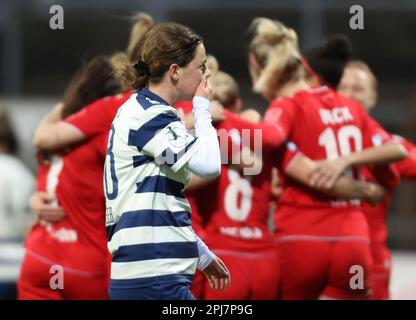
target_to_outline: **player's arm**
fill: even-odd
[[[268,109],[265,114],[263,122],[266,126],[263,130],[263,134],[267,140],[265,140],[271,142],[273,147],[279,146],[287,140],[288,140],[292,127],[296,120],[296,112],[297,108],[290,99],[279,99],[278,101],[273,103]]]
[[[353,153],[348,156],[342,158],[347,168],[357,166],[368,165],[372,164],[377,165],[382,165],[402,160],[406,158],[408,154],[406,150],[402,145],[394,141],[390,141],[380,146],[364,149],[362,152]]]
[[[204,274],[208,280],[211,288],[218,290],[222,290],[230,286],[231,282],[230,273],[227,268],[225,264],[213,253],[209,249],[203,241],[196,235],[198,251],[199,252],[198,267]]]
[[[325,189],[319,189],[319,191],[338,198],[350,199],[357,198],[364,199],[373,204],[374,204],[380,201],[384,195],[384,189],[374,184],[350,179],[345,176],[341,176],[336,179],[332,187]],[[301,153],[298,153],[286,167],[284,173],[297,181],[318,190],[318,188],[310,183],[309,175],[316,169],[317,163],[312,160]]]
[[[83,140],[85,136],[83,132],[75,126],[62,120],[62,115],[63,103],[58,103],[42,120],[39,124],[34,134],[32,141],[36,148],[41,149],[58,149]]]
[[[225,120],[226,118],[224,111],[224,107],[217,101],[212,99],[211,103],[210,112],[212,120],[213,123]],[[187,130],[191,130],[194,129],[194,117],[192,112],[188,112],[183,116],[184,124]]]
[[[216,129],[212,125],[212,119],[209,112],[210,102],[208,98],[211,94],[212,90],[208,80],[210,74],[206,73],[196,91],[193,101],[193,112],[195,124],[195,137],[188,132],[176,113],[172,113],[169,109],[162,106],[152,109],[146,112],[154,113],[158,120],[150,126],[144,125],[138,129],[129,134],[129,145],[137,147],[144,155],[149,156],[155,159],[156,163],[169,166],[174,172],[178,172],[181,168],[185,166],[193,173],[205,179],[212,179],[218,177],[221,171],[221,157]]]
[[[327,189],[331,187],[339,176],[348,169],[352,167],[367,165],[383,165],[404,159],[407,157],[407,152],[405,148],[396,142],[390,141],[383,145],[366,149],[360,152],[353,153],[349,155],[332,160],[327,160],[319,161],[317,165],[310,175],[310,184],[319,188],[325,188]]]
[[[403,138],[399,138],[401,139],[395,139],[404,146],[408,152],[408,157],[405,159],[395,164],[402,178],[411,179],[416,179],[416,147],[413,143]]]
[[[202,178],[213,179],[219,176],[221,172],[221,153],[216,129],[212,125],[212,117],[210,113],[210,106],[211,104],[208,98],[212,97],[212,87],[209,79],[210,73],[205,73],[202,80],[195,93],[195,97],[193,99],[193,110],[195,133],[196,137],[200,139],[200,147],[197,153],[194,153],[187,163],[187,166],[190,171]]]
[[[359,106],[357,109],[361,111],[363,151],[359,152],[334,160],[329,160],[321,162],[311,176],[312,184],[321,187],[330,188],[338,176],[342,174],[347,169],[355,166],[370,165],[383,165],[398,161],[406,158],[408,154],[406,150],[400,143],[396,142],[390,134],[379,124],[365,113]]]

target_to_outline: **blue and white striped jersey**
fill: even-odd
[[[108,247],[112,255],[111,274],[111,288],[122,288],[144,287],[161,283],[184,281],[190,282],[197,266],[198,258],[198,251],[195,234],[191,226],[190,213],[190,206],[182,191],[191,178],[191,174],[185,165],[198,149],[201,142],[187,131],[181,122],[175,109],[158,96],[147,89],[143,89],[130,97],[120,108],[114,121],[110,132],[105,167],[104,181],[106,197],[106,223],[108,239]]]

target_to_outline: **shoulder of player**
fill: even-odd
[[[143,108],[136,99],[136,98],[133,94],[118,110],[115,120],[115,125],[118,126],[118,123],[122,127],[127,128],[140,127],[150,121],[154,121],[158,122],[162,121],[163,123],[179,121],[180,123],[180,118],[176,109],[168,105],[157,103],[151,105],[146,108]]]
[[[239,124],[242,119],[237,115],[227,110],[226,109],[224,113],[226,118],[223,120],[219,122],[215,123],[215,127],[217,130],[222,129],[230,129]]]
[[[280,97],[275,99],[269,104],[268,109],[272,108],[276,108],[288,106],[294,106],[299,98],[298,94],[293,97]]]
[[[178,115],[177,110],[173,107],[169,105],[162,103],[157,100],[153,100],[147,97],[143,98],[142,95],[140,98],[137,93],[133,93],[130,97],[124,104],[127,105],[135,111],[140,114],[144,113],[157,114],[166,113],[170,113]]]
[[[78,112],[67,118],[69,119],[84,116],[101,119],[104,118],[109,118],[113,119],[118,109],[123,103],[127,101],[131,93],[124,93],[119,95],[111,96],[107,96],[99,99],[93,102],[82,109]]]
[[[291,103],[300,107],[305,107],[303,108],[309,109],[309,105],[313,105],[320,104],[324,101],[338,99],[339,94],[329,87],[327,86],[320,86],[318,87],[314,87],[309,89],[301,90],[295,93],[292,97],[285,101],[286,104]]]
[[[119,105],[124,102],[128,100],[132,94],[131,92],[124,92],[114,95],[106,96],[99,99],[90,104],[91,106],[94,105],[103,105],[108,106]]]
[[[413,153],[416,149],[416,145],[412,142],[405,138],[399,135],[395,134],[392,135],[394,141],[401,144],[402,145],[409,151],[413,151]]]

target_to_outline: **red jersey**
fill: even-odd
[[[271,199],[271,172],[274,159],[279,158],[280,164],[283,167],[289,163],[296,153],[296,149],[286,150],[285,146],[278,149],[278,138],[274,129],[268,125],[262,124],[255,124],[244,120],[230,112],[226,112],[226,120],[216,126],[219,133],[223,130],[228,133],[229,143],[221,143],[222,151],[228,155],[228,162],[223,161],[222,171],[217,183],[218,187],[215,209],[210,216],[206,228],[207,243],[216,247],[247,250],[259,248],[269,248],[273,237],[268,227],[269,215],[269,203]],[[232,166],[232,154],[242,146],[250,147],[254,152],[261,142],[263,166],[260,173],[252,175],[245,175],[240,171]],[[262,140],[256,142],[257,138]]]
[[[104,98],[93,103],[72,116],[68,117],[65,121],[81,130],[87,138],[85,142],[53,156],[50,164],[44,162],[39,164],[38,177],[38,190],[43,190],[55,193],[58,205],[62,206],[65,212],[65,217],[56,223],[36,224],[26,242],[26,249],[52,262],[57,262],[65,268],[89,273],[100,274],[108,272],[107,239],[105,229],[105,205],[103,189],[103,165],[105,160],[108,134],[112,121],[118,109],[129,97],[130,92],[122,95]]]
[[[177,110],[179,115],[182,117],[187,114],[191,112],[192,112],[193,106],[192,101],[183,101],[175,103],[173,107]]]
[[[399,172],[394,164],[384,166],[368,167],[363,168],[363,175],[366,181],[372,182],[383,186],[386,190],[386,194],[382,201],[374,206],[364,201],[362,209],[368,222],[371,250],[373,258],[375,264],[382,264],[384,259],[384,248],[386,248],[387,234],[387,227],[386,222],[388,210],[391,202],[393,190],[398,184],[400,180]]]
[[[363,108],[351,100],[326,87],[312,89],[298,92],[291,98],[281,98],[273,101],[269,107],[265,117],[265,121],[274,125],[281,136],[281,140],[288,139],[294,142],[304,154],[313,160],[332,159],[362,150],[373,145],[372,140],[376,133],[381,141],[389,140],[389,135],[364,112]],[[285,182],[285,187],[279,201],[276,213],[276,226],[280,234],[293,234],[335,236],[368,236],[366,222],[360,211],[360,200],[342,201],[327,196],[288,178]],[[355,178],[359,178],[361,172],[357,170],[349,173]]]

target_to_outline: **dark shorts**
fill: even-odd
[[[115,289],[110,286],[109,293],[110,299],[115,300],[195,300],[195,298],[189,289],[189,285],[181,283],[172,283],[168,284],[164,284],[156,285],[148,287],[137,288],[119,289]]]

